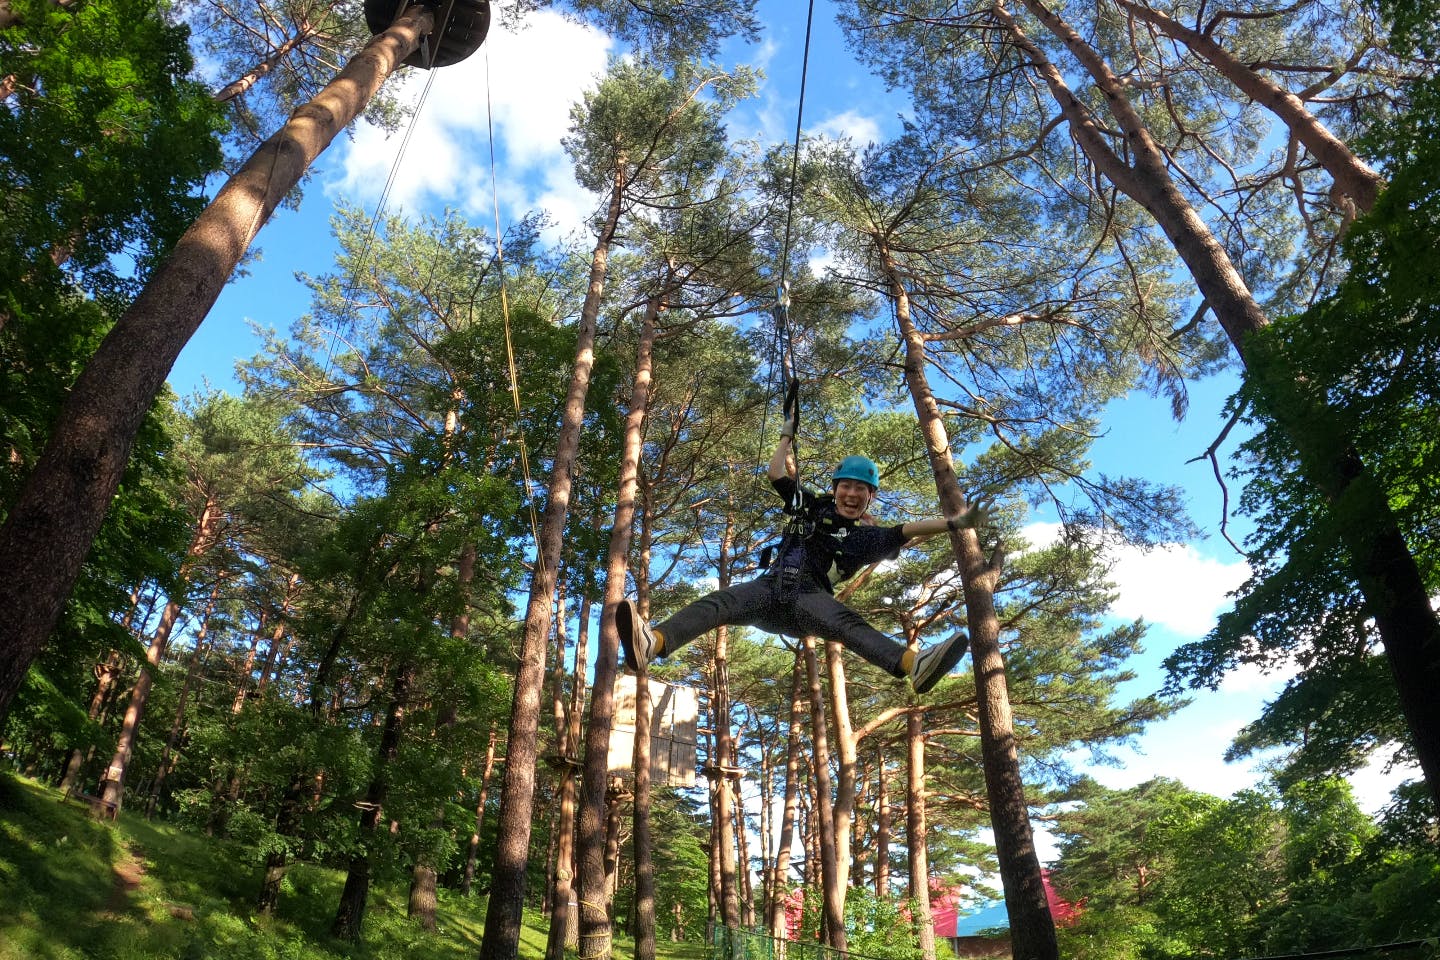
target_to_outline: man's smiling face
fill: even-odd
[[[847,478],[836,481],[834,491],[836,510],[840,516],[848,520],[858,520],[867,510],[873,498],[871,488],[863,482]]]

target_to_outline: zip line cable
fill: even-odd
[[[789,320],[789,288],[788,273],[795,195],[798,176],[798,157],[802,132],[805,97],[808,78],[808,66],[813,24],[814,0],[809,0],[802,60],[802,70],[792,151],[792,163],[787,196],[785,226],[782,243],[780,277],[774,310],[777,346],[780,357],[781,374],[784,379],[782,412],[792,423],[791,449],[796,464],[795,491],[787,500],[786,512],[796,518],[802,500],[801,485],[801,463],[798,433],[800,417],[798,379],[795,356],[793,332]]]
[[[488,49],[485,56],[487,128],[492,195],[495,218],[496,260],[500,278],[500,292],[505,342],[511,393],[515,415],[516,432],[533,540],[536,545],[536,570],[543,573],[543,558],[540,543],[540,530],[534,502],[532,482],[528,458],[528,450],[522,424],[522,410],[518,385],[518,368],[515,358],[509,310],[497,181]]]
[[[791,173],[787,203],[787,214],[782,248],[781,279],[782,286],[788,282],[788,263],[795,191],[798,167],[798,154],[803,122],[803,115],[808,72],[808,62],[812,32],[814,0],[809,0],[805,38],[802,56],[802,71],[793,148]]]

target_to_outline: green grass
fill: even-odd
[[[216,956],[231,960],[455,960],[477,956],[484,924],[484,900],[465,899],[442,889],[435,933],[422,931],[406,917],[406,889],[379,884],[372,887],[361,944],[339,942],[327,934],[344,879],[339,871],[298,863],[288,873],[276,917],[256,917],[252,904],[260,883],[260,866],[248,849],[124,813],[114,824],[93,820],[84,806],[64,802],[58,792],[25,780],[0,774],[0,939],[0,960],[205,960]],[[522,960],[541,960],[547,929],[542,917],[527,911],[520,946]],[[699,960],[704,954],[702,943],[657,943],[661,960]],[[633,956],[633,944],[618,935],[613,950],[617,958]]]

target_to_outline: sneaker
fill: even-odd
[[[965,631],[958,631],[945,641],[920,651],[915,658],[910,674],[911,682],[916,694],[925,694],[934,688],[938,682],[951,672],[968,649],[969,639]]]
[[[626,665],[631,671],[638,672],[641,664],[647,664],[653,659],[656,646],[656,638],[650,624],[640,617],[638,609],[634,601],[627,598],[620,601],[616,608],[615,619]]]

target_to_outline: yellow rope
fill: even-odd
[[[534,504],[527,446],[522,425],[522,410],[518,385],[518,372],[513,345],[509,312],[496,170],[488,50],[485,56],[486,84],[487,131],[489,138],[490,172],[492,183],[492,196],[495,219],[495,237],[497,265],[499,269],[502,312],[511,393],[515,415],[515,425],[532,535],[536,546],[536,574],[543,574],[543,562],[538,521]]]

